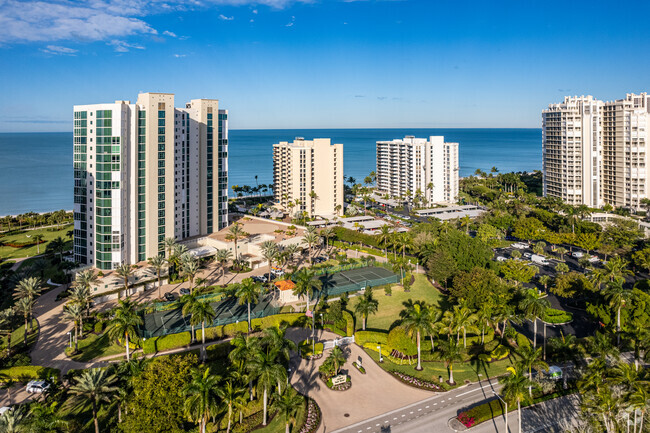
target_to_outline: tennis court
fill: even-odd
[[[181,308],[172,310],[164,311],[144,315],[142,330],[142,337],[149,338],[174,333],[191,331],[190,316],[183,317]],[[221,325],[243,321],[247,321],[247,304],[239,305],[236,298],[228,298],[211,304],[216,314],[214,321],[210,324],[206,324],[206,328]],[[255,305],[251,305],[251,319],[256,318],[263,317],[277,313],[277,308],[271,305],[272,296],[267,296]]]
[[[396,283],[400,280],[398,275],[386,269],[372,266],[321,275],[319,278],[322,284],[321,294],[330,296],[352,291],[361,290],[367,287],[372,287]]]

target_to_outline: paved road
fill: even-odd
[[[501,387],[496,379],[491,379],[461,387],[452,391],[434,394],[430,397],[409,405],[357,423],[335,430],[326,429],[326,432],[335,433],[366,433],[413,432],[418,431],[425,432],[436,432],[451,431],[447,426],[447,421],[451,418],[457,416],[460,409],[481,401],[494,397],[493,391],[497,392]],[[389,400],[393,398],[391,394],[387,393],[383,397]],[[325,421],[327,427],[327,419]]]
[[[423,433],[456,432],[449,425],[449,420],[457,415],[462,408],[489,398],[493,398],[491,385],[486,383],[481,387],[477,384],[472,387],[462,388],[456,391],[432,397],[421,402],[402,408],[348,427],[332,431],[329,433]],[[546,402],[522,410],[522,433],[560,433],[564,431],[563,427],[575,419],[579,410],[577,396],[571,395]],[[460,430],[475,433],[506,433],[504,416],[500,416],[471,429]],[[509,433],[518,432],[518,411],[513,411],[508,414]]]

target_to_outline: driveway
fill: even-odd
[[[323,420],[317,432],[324,433],[329,432],[422,400],[432,396],[432,392],[420,390],[403,384],[381,368],[355,343],[344,348],[348,351],[347,361],[343,367],[343,372],[351,376],[352,387],[346,391],[332,391],[318,377],[318,368],[326,358],[328,350],[320,360],[312,361],[303,360],[297,355],[293,356],[290,363],[292,371],[291,380],[292,385],[301,392],[313,398],[321,408]],[[289,337],[295,341],[302,341],[310,335],[310,330],[294,329],[289,330]],[[319,341],[341,338],[333,333],[324,331],[319,333]],[[363,375],[351,364],[360,357],[367,374]]]

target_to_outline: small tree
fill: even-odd
[[[118,391],[116,386],[117,378],[115,375],[109,375],[107,369],[94,368],[89,370],[84,370],[79,377],[75,378],[75,384],[68,389],[71,397],[65,404],[73,410],[84,410],[89,404],[91,407],[95,430],[95,433],[99,433],[98,413],[103,403],[109,403]]]
[[[366,323],[367,319],[370,314],[377,314],[379,302],[375,299],[373,297],[372,289],[369,287],[361,298],[357,303],[355,307],[355,313],[362,316],[362,328],[365,332],[366,327]]]

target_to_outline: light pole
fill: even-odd
[[[506,433],[508,432],[508,403],[498,394],[494,391],[491,392],[504,403],[505,407],[505,419]]]
[[[383,362],[383,358],[381,352],[381,345],[378,345],[377,347],[379,351],[379,361],[380,363]]]
[[[72,333],[73,332],[69,331],[67,333],[69,337],[69,347],[72,348]]]
[[[324,328],[323,315],[324,314],[320,313],[321,322],[321,326],[322,330]]]

